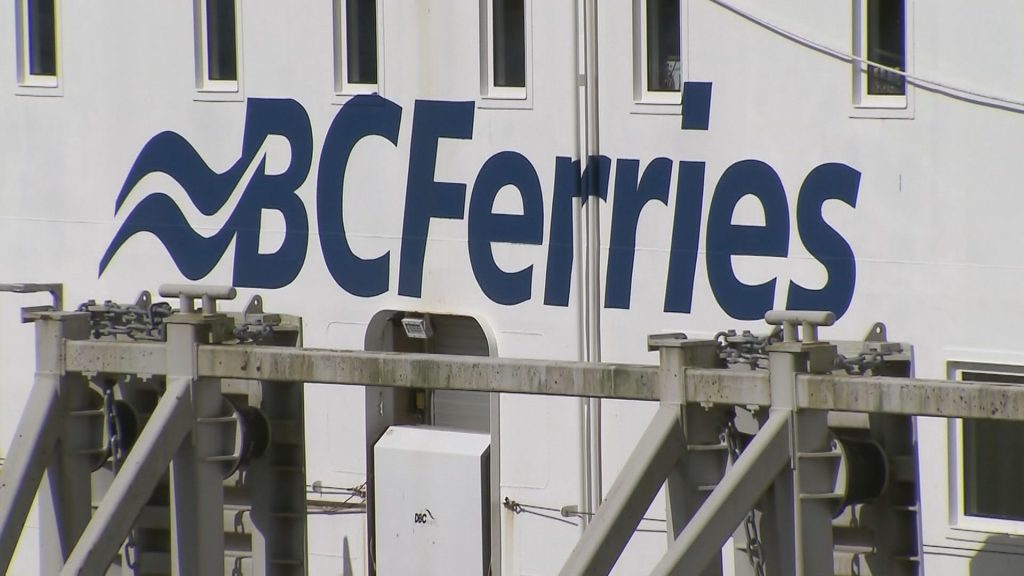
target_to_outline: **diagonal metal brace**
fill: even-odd
[[[185,437],[191,432],[193,422],[190,392],[191,379],[169,379],[168,386],[135,444],[60,573],[63,576],[104,573],[130,531],[131,527]]]
[[[779,411],[772,413],[768,420],[697,512],[652,572],[652,576],[673,576],[699,573],[721,549],[738,525],[761,497],[790,460],[790,429],[792,416],[789,412]]]
[[[58,380],[54,378],[37,378],[18,426],[0,481],[0,573],[6,573],[13,556],[27,516],[47,465],[50,460],[61,430],[58,391]]]
[[[602,504],[560,573],[564,576],[609,574],[669,473],[683,453],[684,439],[678,407],[661,406],[610,490],[608,497]]]

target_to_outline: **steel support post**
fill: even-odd
[[[719,556],[721,548],[741,521],[769,487],[776,476],[789,460],[791,416],[783,411],[771,414],[765,425],[756,435],[733,466],[725,475],[684,529],[652,572],[654,576],[680,576],[700,573],[714,557]]]
[[[716,340],[690,341],[683,335],[669,335],[649,336],[648,343],[649,349],[658,349],[660,357],[659,378],[662,406],[677,411],[684,432],[683,453],[666,478],[665,497],[668,545],[672,545],[709,494],[709,490],[720,481],[728,458],[727,448],[720,436],[724,422],[724,414],[722,408],[704,407],[687,402],[686,374],[689,368],[715,368],[719,362]],[[703,576],[722,576],[722,567],[720,558],[717,562],[713,560],[699,573]]]
[[[221,573],[224,566],[224,526],[223,463],[215,458],[231,452],[224,444],[220,379],[197,378],[197,342],[206,338],[209,328],[198,314],[183,314],[170,317],[167,324],[168,385],[190,387],[193,417],[190,437],[181,444],[171,463],[171,521],[172,575],[177,576]]]
[[[277,382],[258,382],[262,399],[260,407],[277,431],[290,430],[291,434],[271,432],[271,441],[265,454],[249,463],[246,479],[251,495],[252,542],[253,576],[292,576],[306,573],[306,508],[304,452],[303,405],[303,387]]]
[[[193,422],[189,387],[184,380],[168,381],[167,388],[101,502],[60,574],[64,576],[103,574],[125,539],[138,515],[143,508],[185,436],[190,432]]]
[[[835,320],[831,313],[797,312],[781,313],[771,312],[765,319],[770,323],[783,325],[784,341],[769,348],[769,381],[772,397],[771,415],[786,413],[791,417],[790,464],[779,475],[766,501],[761,533],[767,536],[764,546],[767,566],[770,574],[791,574],[795,576],[814,576],[833,573],[832,515],[835,502],[830,498],[833,487],[831,481],[836,462],[831,453],[827,422],[827,412],[822,410],[798,410],[796,374],[832,369],[836,350],[826,343],[817,342],[817,326],[830,324]],[[797,325],[802,329],[803,343],[797,339]]]
[[[682,451],[683,437],[678,408],[664,407],[659,409],[617,478],[608,495],[574,549],[560,573],[564,576],[608,574],[611,570]]]
[[[90,509],[88,472],[86,468],[84,484],[77,476],[61,477],[60,472],[81,472],[69,450],[70,441],[60,445],[60,438],[68,413],[86,391],[80,378],[65,375],[64,337],[82,339],[88,336],[88,315],[42,311],[36,317],[37,370],[34,384],[11,446],[4,473],[0,478],[0,574],[8,569],[27,516],[45,471],[49,479],[42,485],[41,504],[44,538],[55,537],[42,550],[43,573],[49,573],[49,558],[56,557],[61,564],[89,519]],[[78,483],[64,482],[75,477]],[[85,487],[85,494],[79,489],[83,483]]]
[[[92,517],[92,489],[90,477],[102,443],[102,413],[95,404],[90,402],[92,395],[87,380],[80,374],[64,373],[65,341],[88,339],[90,327],[88,314],[79,313],[43,313],[36,320],[36,345],[37,379],[51,379],[57,386],[59,402],[60,418],[56,424],[59,436],[55,451],[52,455],[39,491],[40,535],[43,545],[40,549],[40,574],[57,575]]]

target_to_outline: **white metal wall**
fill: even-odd
[[[1022,106],[933,86],[912,88],[912,118],[875,119],[851,106],[851,63],[781,35],[710,0],[684,0],[684,79],[714,83],[710,130],[682,132],[675,112],[638,107],[633,95],[632,1],[618,0],[599,4],[600,152],[613,159],[638,158],[642,169],[655,157],[705,162],[704,222],[715,185],[733,162],[754,158],[773,166],[786,190],[792,219],[801,182],[812,168],[827,161],[847,163],[861,173],[857,207],[827,203],[825,219],[848,241],[858,259],[852,307],[827,337],[856,340],[875,319],[887,322],[893,339],[915,343],[917,376],[944,376],[947,361],[1024,364],[1024,335],[1012,327],[1024,311],[1017,288],[1023,278],[1018,220],[1024,201],[1015,191]],[[572,3],[532,2],[529,106],[497,109],[480,101],[479,3],[424,0],[413,3],[385,0],[382,5],[383,61],[382,95],[404,107],[397,147],[375,138],[358,146],[346,179],[359,192],[347,200],[353,250],[367,258],[390,251],[390,290],[373,298],[357,298],[340,289],[327,271],[316,231],[316,173],[297,190],[309,214],[312,231],[302,272],[288,287],[262,291],[269,309],[302,315],[307,345],[360,349],[367,321],[380,309],[429,309],[482,318],[492,325],[503,357],[580,358],[580,285],[575,283],[568,307],[542,305],[547,246],[500,245],[496,258],[509,271],[533,265],[532,300],[511,307],[493,303],[479,289],[467,257],[465,220],[432,221],[421,298],[398,296],[396,288],[414,100],[476,101],[473,140],[442,140],[435,171],[436,179],[467,184],[467,197],[483,162],[500,150],[521,151],[534,165],[550,208],[555,156],[577,156],[577,46]],[[8,281],[64,281],[69,304],[95,297],[128,301],[141,289],[184,279],[157,240],[145,234],[132,238],[101,277],[96,266],[121,221],[113,216],[114,200],[140,150],[153,135],[168,129],[183,135],[214,170],[223,171],[238,158],[245,116],[245,101],[205,102],[194,88],[192,3],[104,4],[61,2],[62,89],[51,97],[23,95],[16,85],[13,41],[0,51],[0,245],[6,246],[0,273]],[[295,98],[310,115],[316,171],[325,134],[344,99],[334,94],[332,10],[329,3],[312,6],[247,1],[241,9],[243,98]],[[915,76],[1012,101],[1024,92],[1024,38],[1018,33],[1024,5],[1006,0],[977,6],[943,0],[909,3],[913,25],[908,41]],[[722,311],[708,285],[703,226],[691,314],[666,314],[663,303],[677,168],[667,206],[652,202],[640,215],[630,308],[602,310],[601,350],[604,361],[655,362],[644,346],[647,333],[676,329],[708,334],[725,327],[761,329],[761,324],[735,321]],[[501,406],[502,496],[555,508],[581,502],[579,408],[573,400],[506,397]],[[949,429],[940,421],[920,421],[925,525],[928,574],[1011,573],[1024,545],[1005,531],[958,528],[950,517]],[[307,394],[309,479],[350,487],[365,480],[363,390],[331,390],[313,385]],[[799,36],[844,52],[851,48],[853,2],[729,0],[732,4]],[[524,516],[503,518],[504,566],[509,574],[549,574],[557,570],[581,532],[575,527]],[[32,299],[0,295],[0,446],[7,446],[31,376],[29,331],[16,325],[16,308]],[[794,227],[787,258],[736,257],[736,274],[750,285],[777,278],[776,304],[784,304],[788,281],[821,287],[825,271],[804,249]],[[311,569],[314,574],[348,564],[357,574],[365,568],[365,530],[357,517],[311,527]],[[609,402],[604,411],[603,460],[606,479],[613,477],[649,415],[644,407]],[[638,573],[665,541],[655,535],[641,535],[620,566],[620,573]],[[233,260],[226,256],[203,281],[230,284]],[[30,530],[18,559],[18,568],[32,573],[35,544]],[[154,174],[136,194],[174,188],[169,178]],[[0,30],[13,31],[14,2],[0,4]],[[271,167],[287,163],[288,151],[272,143],[267,152]],[[600,223],[606,233],[612,224],[614,185]],[[757,222],[756,204],[736,217]]]

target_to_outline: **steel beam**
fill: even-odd
[[[657,366],[597,364],[440,355],[355,352],[247,346],[199,346],[199,373],[206,376],[280,381],[370,385],[406,388],[450,389],[575,396],[590,396],[642,400],[657,400]]]
[[[191,431],[193,422],[189,388],[187,379],[178,379],[170,383],[111,485],[60,574],[64,576],[104,573],[125,539],[132,525],[187,434]]]
[[[560,574],[564,576],[609,574],[667,476],[682,453],[684,440],[678,407],[664,406],[659,409],[617,478],[608,495],[569,557]]]
[[[293,349],[251,346],[199,346],[199,374],[203,376],[250,379],[267,379],[284,382],[308,382],[367,385],[407,388],[453,389],[528,394],[595,397],[635,400],[659,400],[658,366],[604,364],[440,355]],[[687,378],[688,398],[693,402],[767,406],[770,402],[766,374],[751,371],[689,370]]]
[[[651,574],[659,576],[699,574],[719,552],[735,529],[763,494],[790,459],[790,414],[784,411],[773,413],[742,454],[690,521]]]
[[[223,463],[215,459],[225,453],[224,425],[220,418],[223,401],[219,379],[197,378],[196,361],[196,343],[208,333],[209,328],[203,321],[210,315],[186,314],[172,316],[167,322],[167,357],[168,385],[189,387],[191,391],[193,422],[190,440],[183,443],[171,462],[171,523],[172,575],[212,574],[222,570],[224,561],[223,496]],[[211,303],[205,303],[205,310],[210,310]]]
[[[57,575],[90,519],[92,512],[92,486],[89,480],[98,456],[94,451],[101,445],[102,418],[86,413],[97,410],[90,403],[91,392],[87,381],[78,374],[68,374],[59,379],[62,418],[57,425],[60,437],[38,493],[41,540],[49,544],[41,548],[41,574]]]
[[[217,418],[221,405],[220,382],[206,379],[195,380],[173,377],[175,381],[186,382],[191,388],[195,420],[190,438],[183,442],[171,462],[171,564],[173,576],[186,576],[196,574],[211,574],[223,569],[225,544],[223,519],[224,505],[222,463],[209,460],[224,452],[220,436],[222,425],[208,420]]]
[[[199,375],[222,378],[268,379],[283,382],[303,382],[491,391],[496,392],[598,397],[635,400],[660,400],[657,366],[621,365],[452,356],[275,348],[256,346],[203,346],[199,350]],[[1024,420],[1024,387],[991,383],[964,383],[956,381],[813,374],[796,377],[797,408],[959,418]],[[163,344],[84,341],[67,341],[67,370],[93,373],[165,375],[166,359]],[[766,373],[753,371],[689,369],[686,378],[688,402],[766,407],[772,403]]]
[[[63,342],[87,339],[90,333],[89,317],[85,313],[40,313],[35,320],[36,344],[37,378],[54,379],[57,383],[61,418],[55,425],[58,430],[57,450],[52,456],[38,494],[41,539],[51,544],[41,548],[41,574],[54,575],[58,573],[90,519],[92,499],[91,482],[83,482],[82,478],[89,478],[96,455],[89,452],[101,445],[95,415],[88,383],[80,374],[65,373],[66,353]]]
[[[689,370],[715,367],[720,364],[717,342],[713,340],[688,340],[685,335],[654,335],[648,338],[648,349],[658,349],[662,405],[676,410],[682,423],[684,438],[683,452],[668,475],[665,484],[666,531],[669,546],[675,541],[708,495],[708,487],[718,484],[725,470],[728,452],[720,437],[725,418],[724,409],[706,409],[696,404],[688,404],[687,383]],[[712,562],[701,572],[701,576],[722,576],[722,562]]]
[[[165,344],[161,342],[129,342],[86,340],[84,341],[65,341],[67,370],[73,372],[138,375],[143,376],[166,375],[167,365]]]
[[[1007,384],[883,377],[836,376],[825,374],[808,374],[797,376],[797,403],[800,408],[860,412],[957,418],[1015,420],[1024,420],[1024,386]]]

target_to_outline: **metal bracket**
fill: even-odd
[[[23,307],[21,310],[21,323],[29,323],[34,321],[38,318],[40,313],[47,312],[61,311],[63,308],[63,284],[59,283],[9,283],[7,284],[0,284],[0,292],[7,292],[23,294],[30,293],[46,292],[50,293],[53,302],[51,306],[41,306]]]

